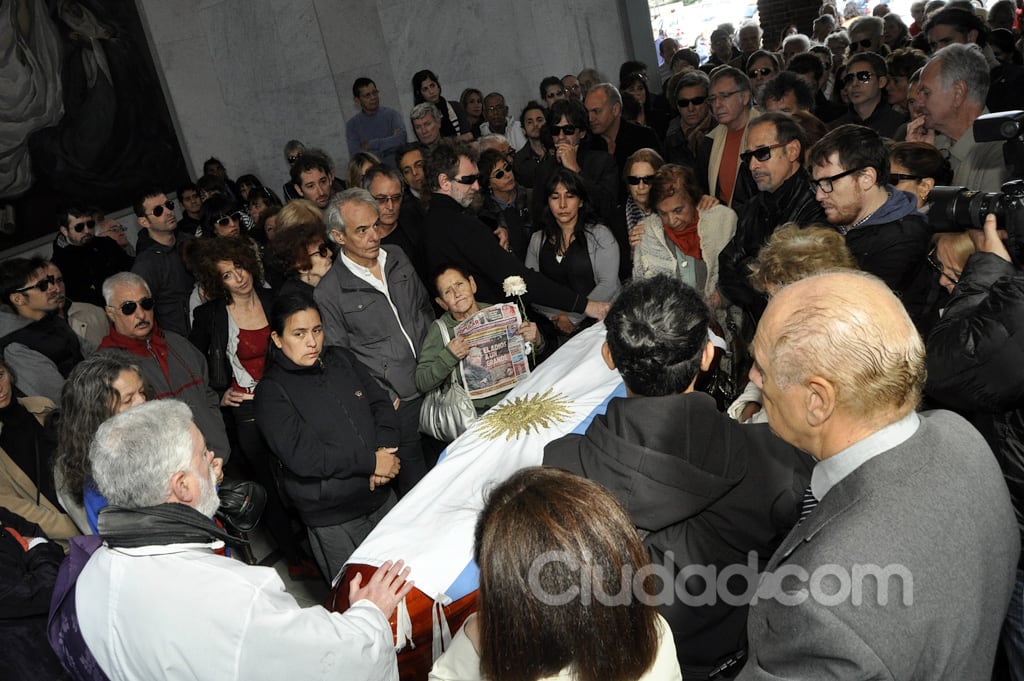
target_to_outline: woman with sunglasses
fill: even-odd
[[[221,397],[220,406],[227,429],[234,432],[238,458],[245,471],[241,477],[257,481],[267,491],[267,502],[262,519],[278,548],[284,553],[291,575],[316,574],[309,563],[303,572],[301,551],[290,530],[290,519],[277,491],[270,452],[255,422],[254,394],[256,386],[263,376],[270,336],[269,316],[274,297],[271,291],[258,285],[259,262],[248,243],[236,238],[219,238],[205,243],[197,261],[194,274],[210,301],[196,308],[189,340],[206,356],[210,387]]]
[[[669,123],[665,139],[666,157],[668,162],[695,167],[697,163],[697,151],[701,143],[714,125],[714,121],[707,101],[710,85],[709,77],[701,71],[693,70],[673,76],[665,89],[670,95],[670,101],[678,115]]]
[[[333,264],[334,254],[326,240],[326,228],[322,220],[317,216],[309,216],[308,221],[282,228],[280,224],[287,207],[278,213],[279,226],[275,237],[271,242],[272,251],[285,276],[285,281],[278,294],[302,293],[311,297],[314,289]]]
[[[640,239],[638,235],[634,244],[633,231],[637,224],[651,214],[653,210],[649,202],[650,188],[656,172],[666,163],[654,149],[644,148],[633,153],[625,162],[623,172],[623,179],[626,184],[628,195],[625,206],[625,213],[627,230],[630,234],[630,245],[635,248]]]
[[[928,196],[934,187],[949,185],[952,180],[952,169],[948,161],[933,145],[921,142],[900,142],[892,145],[890,149],[890,182],[899,190],[910,193],[916,198],[918,210],[926,215],[930,206]]]
[[[543,274],[550,279],[592,301],[610,302],[619,289],[619,245],[610,230],[598,222],[589,205],[589,198],[582,177],[562,167],[549,178],[544,187],[547,203],[541,219],[541,229],[532,234],[526,258],[526,266]],[[537,305],[536,309],[551,320],[560,334],[568,337],[581,329],[586,317],[580,314]]]
[[[479,181],[483,198],[483,205],[478,215],[481,220],[493,229],[504,227],[508,233],[509,248],[520,260],[524,260],[529,239],[533,231],[531,215],[529,207],[533,193],[517,183],[513,170],[513,166],[506,156],[496,149],[487,149],[481,155],[478,163]]]
[[[232,199],[222,195],[214,195],[204,201],[200,210],[200,222],[203,236],[210,237],[238,237],[241,233],[241,228],[243,217],[243,212],[239,204]]]
[[[279,296],[270,312],[272,350],[266,371],[255,392],[256,421],[269,446],[282,465],[283,487],[307,528],[311,547],[325,580],[332,581],[356,547],[397,501],[389,483],[400,471],[399,422],[390,397],[348,349],[326,345],[320,311],[310,295],[294,294]]]

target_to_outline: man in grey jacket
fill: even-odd
[[[329,237],[341,247],[341,254],[315,289],[314,296],[320,308],[325,331],[325,343],[350,349],[392,398],[401,424],[401,443],[397,454],[402,463],[401,474],[396,478],[398,493],[405,494],[426,472],[418,427],[422,396],[414,385],[417,357],[433,317],[427,293],[407,255],[398,246],[381,246],[378,227],[379,207],[372,195],[364,189],[349,189],[334,197],[325,212]]]
[[[990,678],[998,638],[1014,585],[1019,543],[1014,514],[999,466],[981,435],[965,420],[949,411],[915,412],[926,376],[924,345],[899,299],[877,277],[853,271],[813,276],[781,289],[770,301],[754,338],[751,379],[762,391],[769,424],[779,436],[816,458],[800,521],[770,559],[748,617],[749,657],[739,679],[861,678],[928,681]]]

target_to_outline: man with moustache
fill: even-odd
[[[779,112],[768,112],[750,123],[746,148],[740,155],[741,161],[747,164],[758,190],[740,214],[736,233],[719,257],[719,288],[729,301],[740,307],[756,322],[767,303],[765,296],[754,290],[749,280],[750,264],[756,259],[758,251],[776,229],[785,223],[794,222],[802,226],[825,222],[825,212],[816,200],[806,171],[801,167],[807,140],[803,129],[790,115]]]
[[[121,353],[138,366],[143,377],[154,393],[154,399],[172,398],[183,401],[191,408],[194,419],[215,457],[226,463],[230,454],[230,447],[219,407],[220,398],[209,385],[207,364],[204,355],[184,337],[174,332],[162,329],[154,319],[155,300],[146,281],[136,274],[126,272],[109,277],[103,284],[106,313],[111,323],[110,331],[100,344],[99,351]]]

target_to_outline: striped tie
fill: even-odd
[[[799,519],[797,524],[799,524],[807,518],[818,504],[818,500],[813,493],[810,485],[808,485],[805,490],[801,502],[801,507]]]

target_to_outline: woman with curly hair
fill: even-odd
[[[136,365],[119,353],[98,352],[74,367],[63,387],[57,431],[58,443],[55,470],[58,497],[80,530],[98,533],[97,522],[99,510],[107,505],[92,479],[88,454],[92,437],[101,424],[110,417],[147,400],[142,374]]]
[[[325,236],[326,228],[319,214],[306,222],[284,226],[285,214],[291,203],[278,214],[278,228],[274,239],[271,244],[275,260],[282,268],[286,280],[279,290],[279,296],[294,293],[303,293],[311,297],[315,287],[332,266],[334,253]]]

